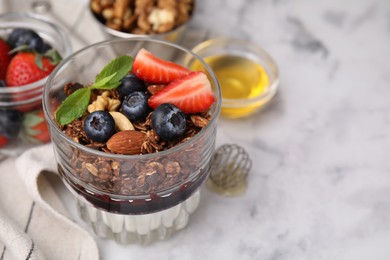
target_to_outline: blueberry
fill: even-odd
[[[173,140],[181,136],[185,132],[186,126],[186,121],[185,114],[179,108],[171,104],[165,103],[158,106],[154,111],[152,115],[152,127],[157,134],[161,139],[169,141],[169,140]]]
[[[35,50],[39,51],[44,43],[42,38],[34,31],[29,29],[19,28],[18,29],[14,29],[11,33],[8,38],[8,43],[14,48],[24,45],[28,45],[31,48]]]
[[[141,121],[146,119],[145,118],[147,117],[151,110],[148,104],[148,100],[149,96],[143,92],[140,92],[136,91],[126,96],[122,104],[122,111],[124,115],[130,119],[130,121],[135,122]]]
[[[121,85],[117,88],[118,92],[123,99],[125,97],[132,93],[138,91],[143,92],[147,91],[145,82],[138,78],[134,75],[132,74],[130,74],[126,76],[121,80]]]
[[[17,137],[22,127],[23,117],[23,115],[21,111],[11,109],[0,109],[0,135],[4,136],[7,138],[13,138]]]
[[[106,142],[115,132],[115,122],[113,118],[109,112],[103,111],[95,111],[88,115],[85,120],[84,125],[84,130],[88,138],[96,142]]]
[[[39,53],[44,54],[49,50],[52,49],[52,46],[46,43],[43,43],[37,50]]]

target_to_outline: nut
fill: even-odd
[[[160,27],[166,27],[162,30],[168,31],[172,29],[173,29],[174,25],[175,15],[174,17],[174,12],[169,9],[164,9],[154,8],[148,17],[148,22],[152,24],[154,29],[152,30],[157,31],[161,30]]]
[[[109,97],[110,93],[109,91],[104,91],[101,95],[97,96],[96,100],[92,103],[90,105],[89,104],[87,109],[89,113],[91,113],[95,111],[102,110],[114,111],[118,109],[119,108],[121,104],[120,100],[114,99],[113,99]]]
[[[107,8],[102,11],[102,16],[107,20],[109,20],[113,18],[114,16],[114,8]]]
[[[130,2],[129,0],[116,0],[113,5],[114,7],[114,16],[117,18],[123,18],[126,10],[127,6],[129,6]]]
[[[131,130],[135,130],[134,126],[132,124],[128,118],[123,114],[119,112],[113,111],[111,112],[109,112],[113,118],[115,122],[116,128],[120,131]]]
[[[115,134],[108,140],[106,144],[108,149],[112,152],[118,154],[122,154],[131,155],[140,154],[142,145],[146,138],[147,137],[145,133],[133,130],[124,130],[126,131],[121,131]]]

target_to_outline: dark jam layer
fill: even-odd
[[[156,194],[150,194],[149,200],[141,199],[129,201],[130,200],[114,200],[108,195],[93,194],[89,192],[82,186],[75,183],[70,180],[58,164],[58,170],[61,177],[70,188],[78,194],[82,196],[97,208],[113,213],[124,214],[133,214],[137,215],[142,214],[147,214],[164,210],[175,206],[189,198],[200,186],[208,176],[209,168],[205,170],[201,170],[198,178],[190,182],[183,184],[179,189],[168,196],[161,197]]]

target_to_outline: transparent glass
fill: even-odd
[[[92,225],[97,235],[104,237],[112,237],[120,243],[137,243],[146,244],[159,239],[164,239],[187,225],[189,216],[196,208],[199,202],[199,188],[209,175],[215,146],[216,128],[220,110],[221,96],[219,85],[213,73],[201,59],[190,51],[176,45],[156,40],[141,38],[133,38],[106,41],[84,48],[68,58],[53,71],[46,84],[43,102],[60,175],[64,182],[76,197],[81,217]],[[145,48],[161,58],[183,65],[185,60],[201,62],[212,85],[216,100],[210,110],[211,120],[208,125],[190,139],[170,149],[155,153],[140,155],[125,155],[111,154],[95,150],[75,142],[67,136],[57,127],[53,114],[58,104],[64,99],[63,90],[64,84],[68,82],[88,83],[93,81],[98,72],[110,61],[119,55],[134,56],[141,48]]]
[[[70,55],[72,51],[72,49],[70,41],[64,30],[60,27],[41,16],[28,13],[22,13],[14,12],[14,13],[0,14],[0,38],[6,39],[13,29],[18,28],[24,28],[31,29],[38,33],[45,41],[58,51],[60,55],[64,58]],[[24,114],[32,111],[41,109],[42,105],[42,97],[43,89],[48,77],[46,77],[34,83],[21,86],[4,87],[0,87],[0,110],[16,110],[21,112],[20,120],[24,120]],[[23,144],[27,142],[28,139],[24,138],[21,132],[15,139],[9,140],[11,141],[7,147],[0,149],[0,155],[9,155],[24,149]]]
[[[279,86],[279,73],[277,65],[273,58],[264,50],[255,44],[238,39],[224,38],[222,37],[208,40],[199,44],[191,50],[198,55],[209,64],[214,71],[220,83],[222,91],[222,103],[221,116],[229,118],[237,118],[249,116],[263,108],[273,98],[277,91]],[[245,58],[245,60],[240,59]]]

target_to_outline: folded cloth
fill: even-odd
[[[48,144],[30,149],[17,158],[8,158],[0,162],[0,260],[17,259],[30,259],[83,260],[94,260],[99,259],[98,249],[95,241],[91,235],[69,219],[68,213],[60,199],[44,175],[51,174],[56,174],[56,165],[52,145]]]

